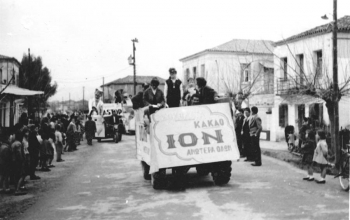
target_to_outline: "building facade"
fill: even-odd
[[[130,75],[123,78],[120,78],[111,82],[105,84],[101,86],[103,88],[104,94],[104,102],[108,103],[109,102],[113,102],[114,100],[115,92],[122,89],[124,93],[128,93],[128,95],[134,95],[134,77]],[[151,81],[155,76],[136,76],[136,94],[141,91],[143,91],[142,85],[145,83],[149,83],[149,85]],[[165,81],[163,78],[157,77],[160,83],[159,87],[157,87],[163,91],[164,89]]]
[[[233,40],[213,48],[205,50],[195,54],[180,59],[183,65],[183,82],[186,85],[189,78],[203,77],[207,80],[207,84],[218,92],[221,97],[230,94],[237,94],[240,90],[244,93],[250,91],[251,95],[242,105],[242,107],[255,106],[259,107],[259,115],[262,119],[263,127],[264,131],[261,138],[269,140],[271,126],[270,122],[271,110],[274,104],[274,77],[273,54],[274,47],[272,41],[253,40],[245,40],[233,39]]]
[[[333,82],[333,59],[332,28],[332,24],[326,24],[288,38],[282,41],[276,42],[274,51],[275,81],[275,85],[274,107],[272,110],[272,121],[271,140],[278,141],[284,139],[284,128],[288,125],[294,126],[297,133],[304,117],[308,117],[315,121],[317,127],[327,127],[330,123],[326,106],[324,100],[315,98],[301,93],[307,87],[308,89],[312,83],[315,89],[325,88]],[[341,89],[345,79],[350,77],[350,16],[346,16],[338,20],[338,59],[338,72],[339,86]],[[350,101],[349,97],[343,96],[339,104],[339,121],[341,127],[350,126]],[[295,94],[290,92],[294,90]]]

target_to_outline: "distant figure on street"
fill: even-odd
[[[170,76],[168,80],[167,78],[164,88],[164,94],[165,100],[169,108],[175,107],[179,107],[180,105],[181,99],[183,95],[183,88],[181,80],[177,79],[177,72],[175,68],[170,68],[169,71]]]
[[[97,130],[96,127],[96,123],[93,121],[91,116],[88,116],[88,120],[85,123],[85,132],[88,145],[92,145],[92,139],[94,138],[96,130]]]
[[[254,106],[251,109],[252,115],[249,120],[250,137],[252,150],[253,154],[253,160],[256,162],[251,166],[260,166],[262,165],[261,158],[261,152],[259,140],[261,131],[262,131],[262,126],[261,124],[262,122],[260,118],[257,114],[258,112],[258,108]]]
[[[206,85],[207,83],[207,82],[203,77],[199,77],[195,79],[199,90],[199,104],[202,105],[209,104],[213,104],[218,100],[218,96],[216,91],[210,87]]]

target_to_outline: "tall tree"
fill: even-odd
[[[30,115],[33,113],[33,107],[46,107],[48,98],[52,96],[56,93],[58,86],[56,82],[52,82],[51,72],[48,68],[43,65],[41,56],[36,57],[31,55],[24,54],[22,59],[21,64],[19,75],[19,83],[20,87],[32,90],[43,91],[44,93],[43,95],[35,97],[29,97],[26,101],[28,105],[28,111]]]

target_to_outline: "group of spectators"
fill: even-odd
[[[17,124],[6,132],[0,128],[0,193],[12,194],[14,191],[14,195],[22,195],[26,194],[25,179],[29,176],[30,180],[37,180],[42,179],[36,175],[36,171],[48,172],[56,166],[53,164],[55,152],[56,152],[56,163],[64,162],[62,155],[66,152],[76,151],[79,144],[83,137],[84,129],[81,123],[84,117],[81,113],[74,113],[70,116],[61,114],[48,114],[39,121],[35,122],[27,117],[27,113],[23,113],[20,118]],[[14,186],[14,190],[10,188],[10,184]]]
[[[237,139],[237,143],[240,153],[241,157],[246,157],[246,162],[254,162],[251,166],[262,166],[261,156],[261,152],[259,140],[260,138],[260,134],[262,130],[262,122],[258,114],[258,108],[254,106],[253,108],[237,109],[235,117],[235,130]]]

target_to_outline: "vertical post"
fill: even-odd
[[[102,87],[103,91],[102,100],[104,103],[104,76],[103,78],[103,82]]]
[[[136,51],[135,44],[135,40],[133,40],[133,59],[134,75],[134,81],[133,79],[134,87],[134,95],[136,95],[136,64],[135,49]]]
[[[334,88],[333,96],[333,100],[334,110],[333,114],[334,120],[334,133],[332,139],[332,143],[334,147],[335,151],[335,161],[338,166],[340,159],[340,152],[339,139],[338,141],[339,135],[339,100],[338,96],[339,96],[338,77],[338,73],[337,52],[337,0],[333,0],[333,18],[334,22],[333,27],[333,90]]]
[[[85,88],[83,86],[83,113],[84,111],[85,104],[84,99],[84,94]]]
[[[69,102],[68,109],[70,109],[71,105],[70,94],[69,92]]]

